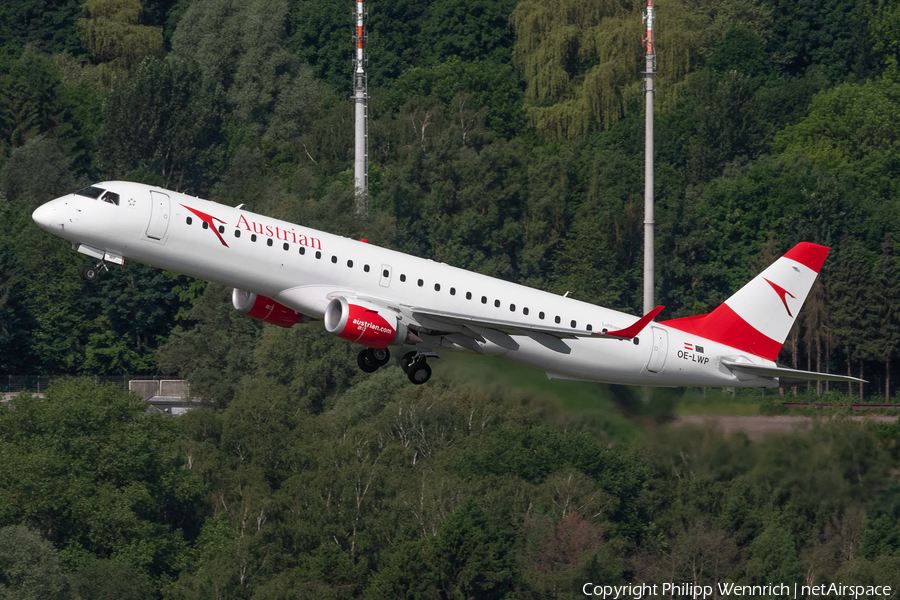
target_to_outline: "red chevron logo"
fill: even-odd
[[[796,297],[788,292],[780,286],[765,278],[764,279],[779,295],[782,301],[789,316],[793,317],[786,300],[786,296],[790,296],[791,298],[796,299]]]
[[[228,244],[223,239],[214,222],[215,221],[225,224],[223,220],[203,212],[182,204],[182,206],[190,211],[203,221],[208,224],[210,228],[224,246],[228,248]]]

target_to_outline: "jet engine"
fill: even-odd
[[[408,328],[394,312],[361,300],[349,300],[343,297],[336,297],[330,301],[325,310],[324,323],[327,331],[341,338],[372,348],[385,348],[390,345],[402,345],[407,338]]]
[[[237,311],[250,317],[256,319],[285,328],[290,328],[300,320],[303,315],[267,297],[235,288],[232,295],[233,306]]]

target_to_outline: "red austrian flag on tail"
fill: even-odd
[[[672,327],[774,361],[777,356],[818,273],[830,249],[804,241],[793,248],[709,314],[663,322]]]

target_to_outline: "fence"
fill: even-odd
[[[29,376],[8,375],[0,377],[0,393],[14,393],[26,390],[37,393],[42,393],[53,380],[61,378],[61,376]],[[161,376],[94,376],[90,377],[96,385],[108,383],[113,384],[125,390],[129,389],[129,381],[134,380],[162,380],[169,379]]]

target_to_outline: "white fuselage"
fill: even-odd
[[[399,311],[421,306],[439,312],[470,315],[474,318],[595,331],[623,329],[635,322],[637,317],[424,259],[167,190],[129,182],[103,182],[94,186],[119,194],[119,205],[73,194],[49,202],[35,211],[35,221],[52,233],[73,242],[73,248],[92,256],[118,262],[120,257],[267,296],[306,315],[320,320],[330,299],[340,295],[365,298]],[[511,350],[487,341],[479,344],[480,351],[545,370],[549,377],[634,385],[774,387],[779,383],[774,378],[745,376],[740,379],[720,361],[733,360],[769,365],[775,363],[658,323],[651,323],[632,341],[587,336],[564,340],[569,352],[553,350],[525,335],[513,336],[519,349]],[[435,349],[465,349],[447,340],[435,339]]]

